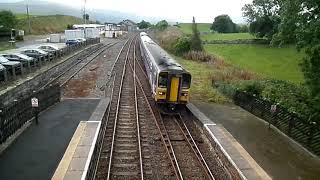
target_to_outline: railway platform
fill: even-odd
[[[101,100],[92,114],[88,121],[81,121],[78,126],[56,170],[52,177],[52,180],[64,180],[85,179],[89,166],[90,162],[92,158],[100,129],[102,120],[110,102],[109,97]]]
[[[98,99],[64,99],[64,100],[46,110],[39,115],[39,124],[32,123],[29,127],[25,129],[20,136],[15,139],[10,146],[5,149],[0,156],[0,169],[1,179],[13,179],[17,180],[34,179],[50,179],[59,163],[80,121],[85,121],[89,119],[100,100]]]
[[[243,179],[257,180],[262,179],[267,180],[272,179],[260,166],[241,145],[237,141],[229,132],[220,125],[216,124],[199,110],[196,106],[191,103],[190,102],[187,106],[191,112],[199,121],[199,122],[203,127],[204,132],[209,138],[212,144],[215,144],[215,148],[223,154],[233,166],[235,166],[237,170],[242,176]]]

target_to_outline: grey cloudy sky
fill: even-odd
[[[215,16],[222,14],[228,14],[235,22],[240,23],[246,22],[242,16],[241,8],[247,3],[251,3],[253,0],[191,0],[193,1],[185,0],[86,0],[87,8],[94,9],[102,9],[133,13],[139,16],[150,16],[161,17],[182,22],[189,22],[192,20],[192,16],[195,16],[197,22],[212,22]],[[49,1],[67,5],[75,7],[80,8],[84,1],[85,0],[41,0],[44,1]],[[6,1],[7,2],[16,2],[20,0],[0,0],[0,2]]]
[[[192,16],[196,17],[197,22],[212,22],[215,16],[222,14],[228,14],[234,21],[238,23],[245,22],[242,16],[241,8],[247,3],[251,3],[253,0],[195,0],[191,1],[185,0],[87,0],[87,8],[104,9],[125,12],[133,13],[137,15],[144,16],[152,16],[161,17],[187,22],[191,22]],[[84,0],[48,0],[54,2],[65,4],[76,7],[80,7]]]

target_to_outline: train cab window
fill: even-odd
[[[183,74],[182,84],[182,88],[190,88],[191,78],[192,77],[188,74]]]
[[[160,88],[164,88],[167,87],[168,75],[168,73],[165,73],[163,72],[159,74],[158,85]]]

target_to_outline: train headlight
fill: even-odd
[[[159,91],[158,94],[161,95],[165,95],[165,92]]]

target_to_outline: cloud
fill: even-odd
[[[90,9],[102,9],[118,11],[136,14],[136,15],[141,16],[149,16],[162,17],[183,22],[191,22],[193,16],[195,16],[197,22],[212,22],[217,15],[224,14],[228,14],[235,22],[239,23],[244,22],[242,15],[241,8],[247,3],[251,3],[253,0],[195,0],[191,1],[185,0],[86,0],[86,7]],[[60,3],[79,8],[79,10],[84,3],[84,0],[48,0],[48,1]]]

